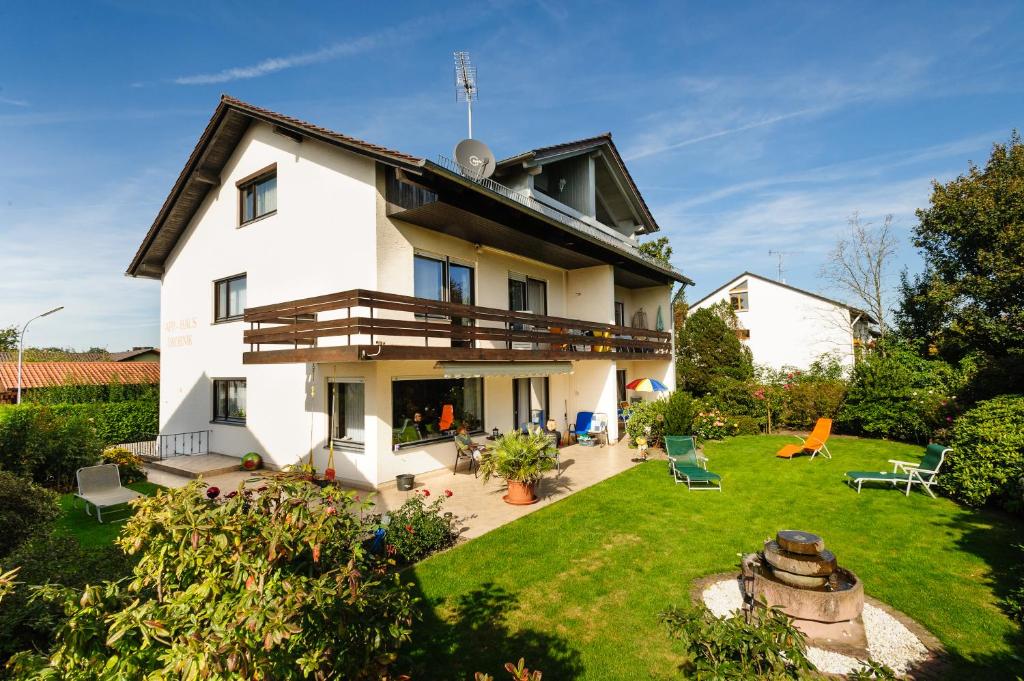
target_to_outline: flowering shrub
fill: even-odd
[[[387,554],[402,562],[412,563],[451,546],[456,542],[459,532],[459,522],[451,512],[444,512],[442,508],[444,503],[453,493],[447,489],[433,501],[428,503],[431,492],[425,489],[409,496],[400,508],[391,513],[385,536],[385,547]]]
[[[667,404],[666,400],[642,401],[632,406],[629,417],[626,423],[626,431],[634,445],[639,437],[646,437],[649,446],[661,446],[665,433],[665,412]]]
[[[739,426],[738,422],[723,414],[717,409],[711,408],[698,412],[693,422],[693,434],[700,440],[716,440],[737,434]]]
[[[146,474],[142,467],[143,463],[139,456],[124,448],[111,448],[103,451],[102,456],[102,462],[105,464],[114,464],[118,465],[122,485],[146,480]]]
[[[414,599],[409,585],[402,583],[391,562],[368,553],[364,541],[374,528],[354,494],[333,486],[319,487],[306,481],[307,470],[271,476],[260,490],[243,490],[210,501],[201,495],[202,481],[135,501],[136,513],[127,521],[117,542],[123,551],[139,557],[128,580],[93,583],[81,590],[48,585],[35,590],[42,597],[61,604],[70,619],[57,630],[50,652],[24,655],[18,662],[43,667],[31,678],[120,679],[167,678],[222,679],[234,678],[287,680],[341,678],[362,681],[386,678],[399,646],[410,639]]]

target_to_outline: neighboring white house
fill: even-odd
[[[690,306],[691,310],[705,308],[723,301],[729,301],[736,313],[739,325],[737,334],[745,345],[750,348],[755,363],[777,369],[785,367],[806,368],[823,354],[832,354],[847,366],[852,365],[857,352],[871,343],[874,318],[864,311],[808,291],[748,272],[744,272]]]
[[[274,467],[297,463],[311,455],[321,471],[333,441],[338,478],[373,488],[401,473],[419,473],[453,465],[453,430],[463,423],[477,436],[550,417],[563,433],[581,410],[608,414],[611,439],[617,438],[616,409],[632,379],[649,376],[674,386],[670,295],[675,283],[690,283],[680,272],[647,260],[636,248],[635,236],[659,229],[608,134],[535,150],[498,162],[494,178],[482,181],[442,157],[436,163],[378,146],[224,96],[128,269],[128,275],[161,280],[162,355],[160,426],[162,435],[211,431],[209,450],[236,456],[255,449]]]

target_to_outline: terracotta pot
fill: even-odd
[[[508,493],[503,496],[503,500],[507,503],[515,505],[527,505],[535,503],[540,500],[534,494],[535,483],[527,483],[509,480],[507,483]]]

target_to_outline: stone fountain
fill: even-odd
[[[794,625],[808,637],[808,644],[848,654],[866,650],[867,642],[863,621],[864,593],[862,584],[855,574],[837,565],[836,557],[825,548],[824,542],[819,536],[802,531],[784,530],[778,532],[775,539],[766,541],[762,551],[743,556],[742,573],[745,608],[749,616],[759,607],[778,607],[793,619]]]

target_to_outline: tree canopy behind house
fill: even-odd
[[[745,380],[753,377],[753,365],[750,350],[742,345],[736,334],[737,322],[735,313],[728,303],[724,301],[712,306],[692,311],[688,314],[677,337],[677,380],[679,388],[700,395],[709,392],[716,379],[723,378]]]

